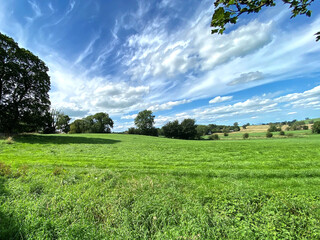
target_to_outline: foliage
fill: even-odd
[[[268,130],[266,131],[270,132],[274,132],[281,131],[281,127],[275,124],[270,124]]]
[[[42,133],[47,134],[55,133],[56,131],[55,121],[54,116],[54,112],[52,111],[47,113],[46,113],[44,122],[44,126],[42,132]]]
[[[144,111],[139,112],[137,116],[134,121],[135,124],[140,133],[140,134],[145,135],[156,136],[158,135],[158,131],[157,130],[154,126],[154,120],[155,116],[154,116],[152,111],[148,110],[144,110]]]
[[[272,132],[267,132],[266,135],[267,138],[272,138],[273,136]]]
[[[65,133],[68,133],[70,131],[70,127],[69,122],[71,119],[69,116],[61,112],[60,111],[57,117],[56,124],[56,129],[60,130]]]
[[[23,132],[38,131],[44,128],[46,117],[49,111],[50,106],[49,95],[48,93],[50,89],[50,79],[47,73],[49,69],[48,68],[43,61],[26,49],[20,48],[14,40],[0,33],[0,131],[10,134],[14,132]]]
[[[251,125],[249,124],[251,123],[246,123],[248,124],[245,124],[242,126],[244,130],[245,129],[248,128],[246,127]]]
[[[233,124],[233,128],[231,128],[231,130],[238,131],[240,131],[240,128],[238,122],[236,122]]]
[[[180,138],[185,139],[190,139],[188,140],[195,139],[195,138],[197,134],[196,126],[195,121],[194,119],[185,119],[181,122],[180,127],[181,125],[181,131]]]
[[[178,120],[176,120],[172,122],[169,122],[162,127],[163,133],[165,137],[170,138],[180,138],[182,129],[181,130],[181,125],[180,125]]]
[[[301,130],[308,130],[303,128],[307,127],[305,125],[305,121],[295,121],[291,123],[289,123],[289,130],[294,130],[292,131]]]
[[[128,129],[128,134],[140,134],[139,130],[133,127],[132,127]]]
[[[214,4],[215,6],[215,10],[212,17],[211,25],[214,29],[212,30],[212,34],[218,33],[219,34],[223,34],[226,28],[226,24],[236,24],[240,15],[244,14],[257,13],[264,7],[272,7],[276,5],[276,0],[260,0],[248,1],[236,0],[232,1],[228,0],[215,0]],[[291,9],[292,14],[291,18],[295,17],[298,15],[305,15],[309,17],[311,16],[311,10],[308,9],[311,4],[314,0],[281,0],[286,4],[288,4]],[[316,32],[316,41],[320,40],[320,32]]]
[[[70,125],[70,133],[109,133],[111,132],[111,128],[113,128],[113,121],[109,116],[107,113],[100,112],[82,119],[76,120]]]
[[[243,135],[243,139],[248,139],[249,138],[249,134],[248,133],[244,133]]]
[[[218,134],[213,134],[209,136],[209,139],[212,140],[220,140],[220,138]]]
[[[240,126],[239,128],[238,123],[235,123],[235,124],[231,126],[223,125],[210,124],[208,125],[209,131],[208,133],[210,134],[211,133],[220,133],[229,132],[240,131]]]
[[[318,121],[314,122],[314,124],[312,126],[312,133],[315,133],[320,134],[320,121]]]
[[[226,137],[229,136],[228,132],[224,132],[224,136]]]
[[[197,132],[197,126],[194,119],[184,119],[180,124],[178,120],[177,120],[170,122],[169,122],[162,127],[162,129],[164,136],[168,138],[185,139],[189,140],[197,138],[198,140],[203,132]]]
[[[280,135],[284,136],[285,134],[285,132],[284,131],[280,131],[279,135]]]
[[[197,125],[196,129],[198,137],[199,136],[203,136],[208,135],[208,134],[210,130],[208,126],[206,125]]]

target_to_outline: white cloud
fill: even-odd
[[[158,111],[173,109],[172,108],[175,106],[183,104],[190,103],[191,101],[192,100],[187,100],[183,99],[185,100],[176,101],[172,101],[161,104],[156,104],[152,106],[151,106],[147,109],[155,112]]]
[[[115,80],[114,77],[107,76],[103,78],[99,77],[95,77],[91,78],[87,75],[78,75],[76,71],[71,69],[67,71],[58,64],[48,61],[53,89],[50,93],[50,97],[54,108],[65,109],[64,111],[67,113],[87,115],[102,111],[111,114],[120,114],[129,112],[140,109],[144,105],[144,98],[149,92],[149,87],[142,85],[131,85],[120,79]]]
[[[314,109],[315,107],[320,109],[320,94],[317,93],[320,89],[320,85],[307,91],[300,93],[287,94],[281,97],[273,98],[266,98],[271,94],[264,94],[259,97],[253,97],[243,101],[232,104],[215,107],[215,106],[200,107],[184,112],[178,113],[168,116],[160,116],[156,118],[156,124],[159,126],[163,125],[169,121],[177,119],[181,121],[186,118],[193,118],[200,122],[208,123],[220,120],[228,121],[230,119],[248,118],[255,119],[259,118],[264,119],[266,118],[266,114],[269,115],[276,112],[286,115],[292,115],[298,113],[292,110],[297,108],[304,109],[310,108]],[[297,101],[302,101],[298,103]]]
[[[122,119],[135,119],[137,116],[137,114],[133,114],[131,115],[125,115],[120,118]]]
[[[213,9],[207,9],[192,18],[181,28],[174,32],[165,31],[170,19],[157,17],[142,30],[128,38],[126,45],[122,52],[123,56],[123,64],[129,69],[125,72],[134,80],[149,82],[151,92],[167,101],[172,101],[175,96],[195,100],[225,94],[276,81],[290,79],[294,77],[316,71],[320,63],[319,59],[310,60],[307,54],[316,54],[320,52],[319,46],[314,39],[314,34],[318,29],[320,18],[315,18],[312,23],[289,30],[291,31],[281,29],[282,22],[287,20],[283,15],[287,14],[287,10],[275,12],[274,20],[270,21],[253,20],[224,35],[211,35],[208,29],[208,20],[211,16]],[[304,68],[296,67],[304,65]]]
[[[272,26],[271,22],[267,23],[262,23],[254,21],[228,34],[221,36],[211,35],[208,30],[207,22],[213,9],[210,9],[198,19],[190,26],[179,31],[175,34],[168,34],[168,32],[161,30],[168,20],[166,19],[157,19],[148,26],[142,33],[131,36],[128,40],[128,46],[132,49],[131,54],[126,56],[127,60],[125,63],[129,68],[128,72],[133,78],[153,76],[154,77],[164,75],[169,77],[184,73],[197,68],[200,72],[209,70],[220,64],[227,62],[235,58],[244,56],[262,47],[271,41],[271,34]],[[254,34],[254,38],[250,37]]]
[[[233,96],[228,96],[220,97],[222,96],[219,96],[215,97],[216,98],[210,100],[209,102],[210,104],[219,103],[227,101],[232,100]]]

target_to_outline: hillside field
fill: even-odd
[[[255,133],[247,140],[242,140],[241,135],[218,141],[200,140],[179,140],[135,135],[109,134],[47,135],[23,135],[15,137],[13,143],[9,144],[4,140],[0,140],[0,239],[299,239],[320,239],[320,135],[313,134],[309,131],[297,131],[293,137],[279,136],[269,139],[265,138],[265,133]]]

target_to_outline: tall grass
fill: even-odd
[[[0,239],[258,239],[316,239],[320,237],[320,204],[318,191],[320,184],[320,135],[310,135],[300,138],[251,139],[250,133],[250,140],[211,141],[190,141],[130,135],[111,135],[89,134],[85,135],[37,135],[15,137],[15,144],[0,144],[0,168],[10,169],[10,174],[0,174]]]

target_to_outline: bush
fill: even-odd
[[[244,133],[243,135],[243,139],[248,139],[249,138],[249,134],[248,133]]]
[[[318,121],[314,122],[314,124],[312,126],[312,133],[315,133],[320,134],[320,121]]]
[[[274,132],[281,131],[281,127],[280,127],[275,124],[270,124],[268,131],[269,132]]]
[[[226,132],[224,132],[224,136],[227,137],[229,134]]]
[[[218,134],[213,134],[209,136],[209,139],[212,140],[220,140],[220,138]]]
[[[267,138],[272,138],[273,136],[274,135],[270,132],[267,132],[266,135]]]
[[[309,127],[305,125],[304,127],[303,125],[303,130],[308,130],[309,128]]]
[[[284,131],[280,131],[279,135],[280,135],[284,136],[285,134],[285,132]]]

